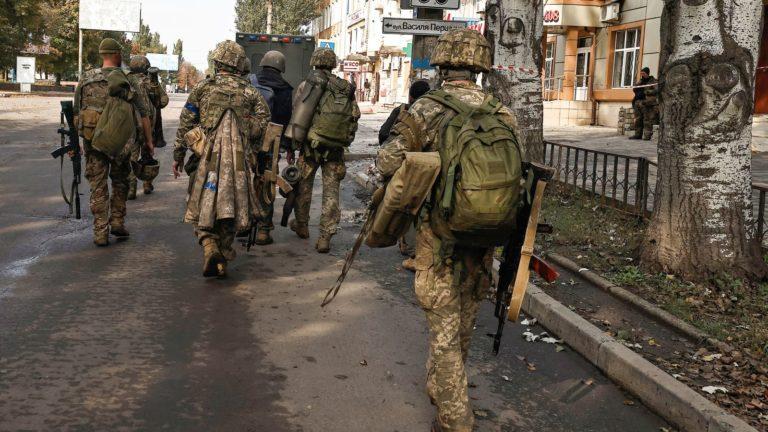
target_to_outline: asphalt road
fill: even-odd
[[[335,279],[360,224],[357,214],[363,207],[353,181],[345,180],[342,190],[343,223],[330,255],[315,254],[313,247],[317,232],[313,223],[311,241],[300,240],[285,228],[276,228],[276,244],[247,251],[240,247],[227,280],[207,280],[200,277],[202,254],[189,225],[181,223],[187,179],[174,180],[169,174],[171,147],[157,150],[162,166],[155,193],[129,203],[127,225],[132,238],[100,249],[91,244],[91,217],[85,204],[83,220],[71,219],[59,195],[59,165],[47,154],[58,142],[58,98],[0,98],[0,408],[0,431],[427,431],[434,414],[424,390],[427,335],[423,316],[411,291],[411,274],[400,269],[397,251],[364,249],[338,298],[324,310],[318,307],[325,291]],[[589,363],[568,348],[558,352],[553,345],[525,342],[520,325],[508,325],[499,357],[490,354],[491,340],[485,335],[495,329],[489,304],[483,306],[470,356],[471,393],[480,431],[658,431],[667,424],[609,381]],[[165,113],[167,140],[172,143],[183,98],[175,96]],[[379,115],[363,118],[359,140],[373,141]],[[87,184],[83,185],[83,203],[87,203]]]

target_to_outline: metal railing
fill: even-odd
[[[544,162],[555,169],[555,180],[569,186],[578,188],[591,195],[603,205],[613,207],[625,212],[649,219],[653,211],[657,173],[657,164],[646,158],[594,150],[548,141],[544,141],[545,153]],[[768,194],[768,183],[752,182],[753,210],[756,233],[765,247],[768,240],[766,222],[766,194]]]
[[[564,100],[563,85],[565,77],[563,76],[558,76],[554,77],[542,78],[542,85],[543,101]],[[589,99],[589,82],[591,78],[591,75],[574,75],[573,86],[573,91],[572,98],[567,100],[585,101]]]

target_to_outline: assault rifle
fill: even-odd
[[[272,156],[272,161],[270,169],[265,169],[261,176],[261,189],[260,194],[264,203],[271,206],[275,201],[278,187],[287,193],[291,191],[292,187],[278,173],[279,147],[283,126],[275,123],[269,123],[264,134],[261,151],[267,153],[271,152]],[[257,232],[257,223],[252,223],[246,246],[247,252],[255,243]]]
[[[533,249],[535,238],[537,232],[551,232],[551,227],[538,224],[539,213],[545,188],[554,173],[554,169],[535,163],[529,163],[527,167],[528,179],[526,184],[530,193],[517,215],[517,226],[526,229],[514,231],[503,250],[503,260],[500,266],[496,294],[495,315],[498,320],[497,332],[494,334],[493,353],[498,354],[504,327],[507,320],[516,321],[519,315],[524,295],[527,288],[531,270],[533,270],[548,282],[556,280],[559,275],[555,269],[533,254]],[[510,286],[514,280],[514,285]]]
[[[77,220],[81,218],[79,186],[81,182],[81,155],[78,131],[74,120],[73,101],[61,101],[60,126],[57,132],[61,135],[60,147],[50,153],[53,158],[61,158],[61,168],[60,183],[61,193],[65,202],[69,207],[69,214],[74,213]],[[63,170],[64,156],[69,155],[72,163],[73,175],[69,196],[68,197],[64,185]]]

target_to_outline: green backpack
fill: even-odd
[[[355,113],[354,87],[348,81],[331,76],[328,81],[326,89],[319,102],[312,121],[312,125],[308,133],[308,140],[313,147],[327,149],[346,148],[353,142],[357,127],[357,117]]]
[[[133,106],[129,101],[135,96],[126,76],[122,70],[113,70],[107,77],[109,92],[106,103],[96,124],[91,144],[93,148],[112,158],[116,157],[122,152],[131,136],[136,132],[136,121]]]
[[[479,106],[468,105],[445,91],[437,90],[426,94],[425,96],[457,112],[455,116],[442,125],[443,134],[439,151],[441,159],[441,173],[433,195],[431,225],[435,233],[444,241],[464,246],[479,247],[491,247],[503,244],[516,228],[516,215],[523,198],[523,173],[522,158],[514,131],[499,119],[497,113],[503,106],[498,99],[489,97]]]

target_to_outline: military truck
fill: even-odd
[[[263,56],[267,51],[274,50],[282,52],[286,59],[286,72],[282,75],[295,89],[311,70],[310,59],[316,45],[315,37],[309,36],[266,34],[236,33],[236,40],[245,50],[246,56],[250,59],[253,71],[256,72]]]

